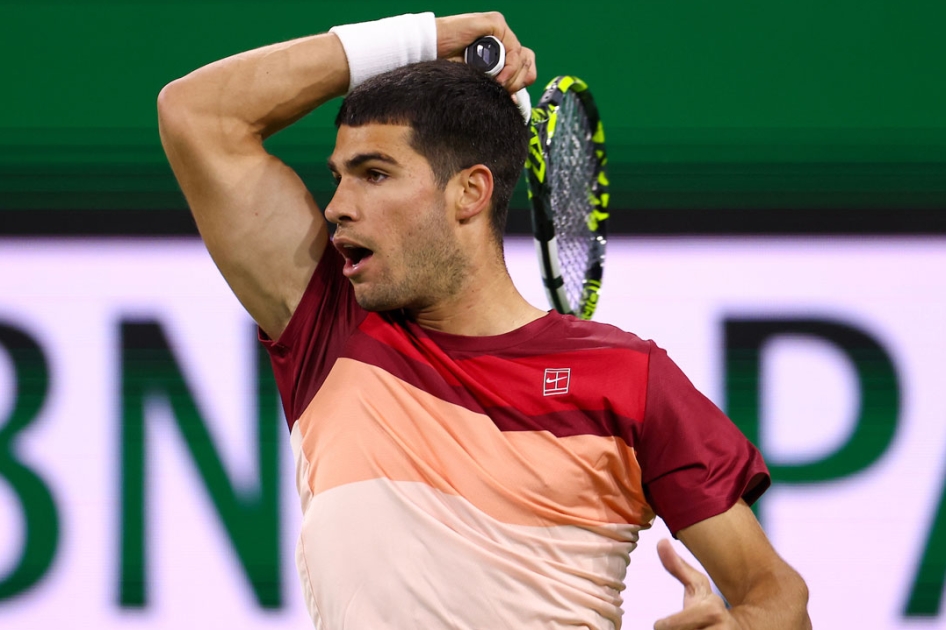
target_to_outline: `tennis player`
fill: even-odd
[[[501,238],[509,200],[526,157],[527,132],[511,95],[536,79],[533,51],[523,47],[498,12],[436,18],[428,13],[336,27],[328,33],[268,46],[212,63],[165,87],[159,98],[161,139],[209,252],[242,304],[257,322],[274,367],[290,429],[303,515],[296,557],[306,603],[317,629],[620,628],[625,571],[639,535],[658,515],[699,561],[730,605],[713,592],[706,574],[684,563],[667,540],[658,545],[662,564],[685,586],[683,609],[654,624],[659,630],[705,628],[809,628],[806,585],[776,553],[748,507],[770,483],[759,453],[654,343],[609,326],[538,310],[519,295],[505,268]],[[297,174],[265,150],[263,140],[335,97],[347,94],[337,118],[337,144],[327,162],[338,186],[323,215]],[[505,67],[494,80],[456,62],[467,44],[490,33],[507,47]]]

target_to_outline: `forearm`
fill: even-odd
[[[669,541],[661,541],[658,545],[658,553],[665,568],[685,586],[684,610],[658,621],[655,627],[661,630],[676,630],[680,628],[729,628],[747,630],[809,630],[812,626],[807,612],[808,590],[801,576],[776,553],[748,505],[741,499],[727,511],[678,531],[678,536],[708,572],[731,608],[712,590],[709,579],[680,558]]]
[[[260,141],[302,117],[324,102],[345,93],[349,83],[349,72],[345,53],[338,38],[331,34],[323,34],[271,45],[235,55],[209,64],[166,86],[159,98],[159,114],[165,126],[171,121],[182,118],[203,121],[201,125],[187,125],[191,129],[201,129],[202,133],[234,137],[253,135]]]
[[[499,13],[489,12],[439,18],[433,23],[431,14],[404,16],[357,27],[358,36],[327,33],[255,49],[209,64],[166,86],[159,96],[159,119],[164,137],[170,130],[188,134],[198,133],[214,142],[244,139],[248,133],[260,141],[302,117],[323,103],[347,92],[353,79],[357,82],[377,73],[413,61],[437,58],[460,58],[465,47],[481,35],[491,34],[500,38],[507,49],[506,65],[497,78],[512,94],[535,81],[534,54],[520,44]],[[345,50],[356,55],[349,60]]]

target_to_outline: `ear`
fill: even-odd
[[[481,215],[485,218],[485,212],[490,206],[494,185],[492,173],[486,165],[478,164],[461,171],[454,176],[454,197],[453,201],[456,220],[461,223],[466,223]]]

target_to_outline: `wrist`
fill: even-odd
[[[348,61],[350,78],[349,92],[370,77],[416,62],[437,59],[437,27],[434,13],[428,12],[419,14],[407,14],[374,21],[333,27],[330,31],[338,37],[342,44]]]

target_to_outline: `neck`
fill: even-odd
[[[516,289],[501,258],[497,263],[484,264],[469,275],[469,280],[461,291],[429,307],[407,312],[409,317],[422,327],[448,333],[467,336],[494,336],[513,331],[547,314],[528,303]]]

